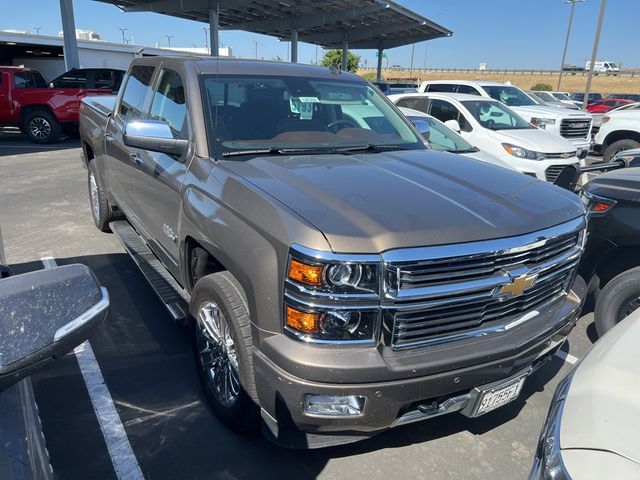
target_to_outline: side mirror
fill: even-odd
[[[425,140],[429,141],[430,131],[430,127],[429,123],[425,120],[417,119],[411,119],[411,121],[417,130]]]
[[[620,161],[624,162],[624,167],[634,168],[635,167],[640,167],[640,149],[634,149],[632,150],[622,151],[616,154],[610,161],[612,162],[616,161]]]
[[[123,137],[124,144],[131,147],[173,155],[180,156],[186,154],[189,144],[188,140],[175,138],[167,122],[155,120],[136,120],[127,123],[124,130]]]
[[[84,265],[74,264],[0,279],[0,391],[9,387],[53,359],[61,357],[86,340],[95,328],[106,317],[109,301],[106,289],[101,288],[91,270]]]
[[[50,82],[48,85],[49,88],[54,88],[54,86],[53,82]]]
[[[458,133],[462,132],[461,131],[461,128],[457,120],[453,119],[444,122],[445,126],[446,126],[451,129]]]

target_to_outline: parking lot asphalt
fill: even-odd
[[[87,264],[111,294],[109,317],[90,341],[103,376],[142,473],[147,479],[344,478],[509,479],[527,478],[540,432],[555,387],[574,362],[588,351],[595,337],[591,313],[582,317],[563,348],[569,361],[556,356],[528,379],[518,400],[475,420],[455,414],[391,430],[369,440],[355,444],[314,451],[293,451],[276,447],[257,434],[241,436],[230,432],[212,415],[204,403],[196,373],[189,330],[172,324],[167,313],[132,261],[128,258],[115,236],[99,232],[93,225],[89,208],[85,169],[81,166],[78,142],[71,139],[52,147],[34,146],[18,133],[0,134],[0,221],[8,262],[18,273],[42,268],[41,258],[51,256],[61,265],[79,262]],[[108,450],[74,353],[67,355],[33,376],[33,383],[56,479],[117,478]]]

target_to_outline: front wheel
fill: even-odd
[[[594,313],[596,330],[599,336],[601,336],[634,311],[640,308],[640,266],[626,271],[613,278],[602,290],[597,298]]]
[[[257,399],[253,367],[253,347],[248,309],[239,282],[228,272],[219,272],[204,277],[198,280],[193,290],[190,305],[190,312],[194,319],[193,327],[194,349],[199,375],[207,401],[216,416],[231,429],[237,432],[246,432],[256,428],[259,420],[259,409],[255,403]]]
[[[90,161],[88,167],[88,183],[89,197],[92,216],[94,223],[98,229],[104,232],[110,232],[109,222],[118,220],[119,216],[115,214],[109,203],[107,196],[104,190],[96,169],[94,161]]]
[[[49,144],[57,142],[60,138],[62,127],[51,112],[44,110],[36,110],[26,113],[23,124],[23,130],[32,142],[43,144]]]
[[[640,142],[634,140],[628,139],[623,139],[615,142],[608,146],[603,153],[603,159],[605,162],[609,162],[613,156],[622,151],[640,148]]]

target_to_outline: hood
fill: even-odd
[[[481,150],[470,153],[466,153],[462,154],[463,156],[488,163],[494,165],[516,171],[513,167],[497,157],[486,152]]]
[[[539,105],[534,105],[528,106],[509,107],[514,111],[524,116],[529,116],[528,121],[531,117],[554,118],[565,118],[569,117],[574,118],[590,118],[589,114],[583,112],[579,112],[570,109]]]
[[[507,130],[497,130],[489,131],[489,135],[493,138],[502,143],[508,143],[534,151],[546,153],[555,153],[576,152],[576,147],[567,140],[537,128],[529,129]]]
[[[220,164],[250,182],[295,212],[323,233],[334,251],[348,253],[381,252],[394,248],[450,244],[520,235],[569,221],[583,214],[583,206],[576,195],[530,177],[458,155],[426,150],[345,155],[339,154],[255,157],[248,160],[225,160]]]
[[[640,463],[640,382],[640,353],[637,348],[640,341],[640,310],[637,310],[600,339],[576,370],[567,395],[563,411],[560,438],[562,449],[584,449],[609,451]]]
[[[604,173],[587,183],[584,188],[590,193],[616,200],[622,200],[634,202],[640,202],[640,167],[636,168],[625,168]],[[630,154],[635,151],[629,151]],[[637,149],[636,152],[640,153]]]

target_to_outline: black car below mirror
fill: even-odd
[[[86,340],[95,328],[106,317],[109,301],[107,290],[101,287],[90,269],[84,265],[76,264],[7,277],[0,280],[0,392],[46,364],[49,360],[61,357]]]

